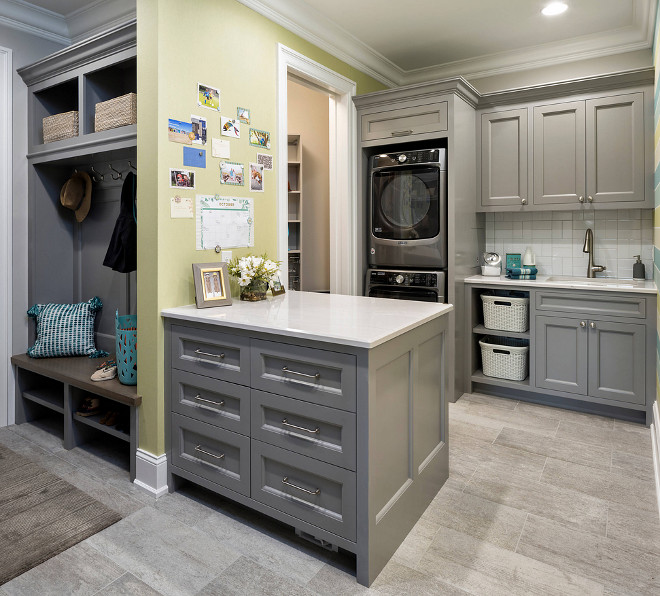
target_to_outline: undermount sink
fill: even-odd
[[[594,285],[598,286],[607,285],[612,285],[633,284],[633,280],[622,280],[614,278],[592,278],[572,276],[549,276],[546,281],[551,282],[561,282],[576,285]]]

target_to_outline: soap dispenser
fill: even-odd
[[[635,255],[636,261],[633,265],[633,280],[645,280],[645,266],[641,260],[641,255]]]

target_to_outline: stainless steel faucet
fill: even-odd
[[[587,278],[596,278],[595,273],[605,271],[607,267],[598,265],[594,265],[593,250],[594,252],[594,243],[593,232],[591,228],[587,228],[584,241],[583,252],[589,254],[587,273]]]

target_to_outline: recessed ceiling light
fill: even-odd
[[[557,1],[550,3],[544,7],[541,11],[543,15],[548,16],[553,16],[561,14],[567,10],[568,6],[565,2]]]

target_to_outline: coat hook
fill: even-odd
[[[100,181],[104,181],[104,175],[99,172],[95,170],[94,165],[90,166],[91,170],[94,175],[92,177],[94,182],[97,182],[97,176]]]
[[[133,169],[137,172],[137,167],[134,165],[132,163],[129,159],[128,161],[128,166]]]
[[[117,173],[117,176],[115,176],[111,174],[111,176],[113,180],[117,180],[122,178],[122,173],[114,168],[113,168],[111,164],[109,162],[108,166],[112,173],[113,172]]]

